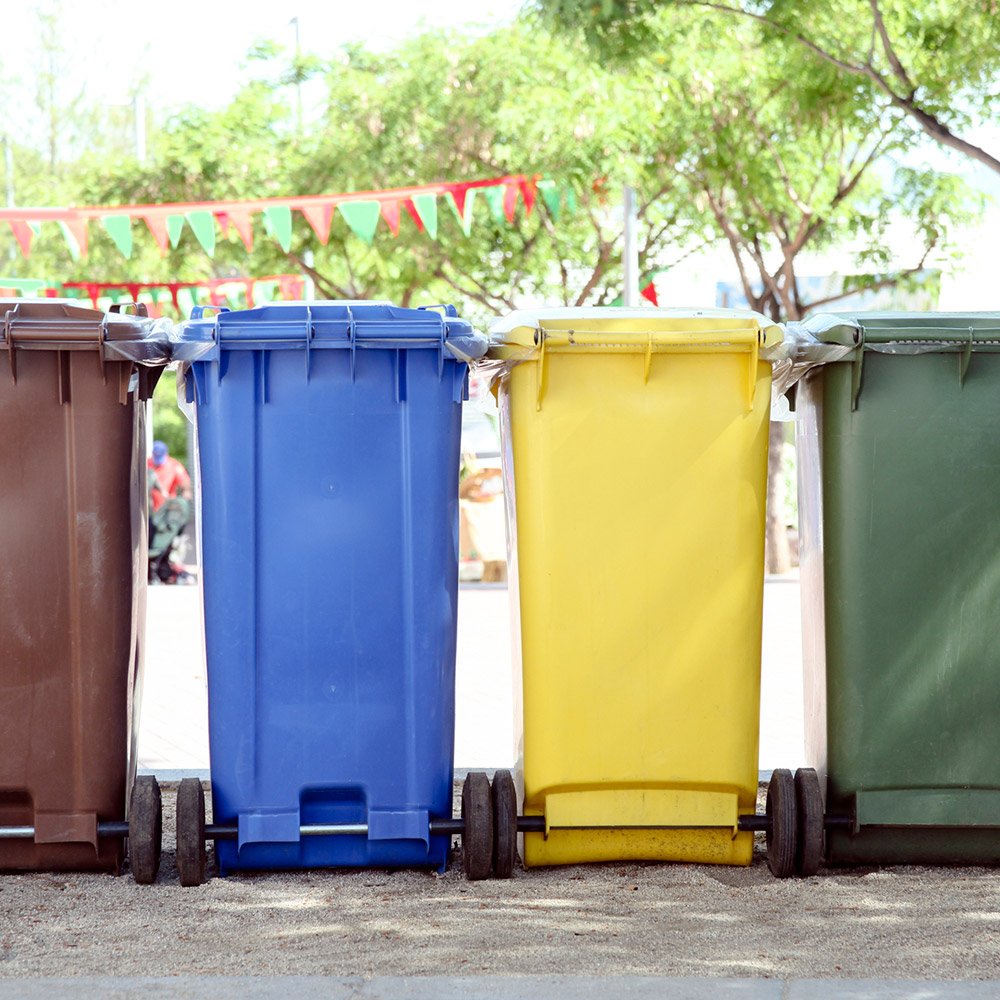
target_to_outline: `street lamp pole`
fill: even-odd
[[[290,20],[289,25],[294,27],[295,45],[295,70],[296,92],[296,110],[297,134],[301,136],[302,132],[302,99],[300,59],[301,54],[300,37],[300,24],[298,14]]]
[[[132,101],[134,120],[135,154],[139,164],[145,164],[147,152],[146,117],[146,104],[144,95],[136,93]]]
[[[4,134],[2,139],[4,148],[5,174],[6,186],[6,203],[8,207],[15,207],[15,202],[14,180],[13,169],[13,155],[12,146],[8,135]]]
[[[622,301],[625,307],[636,307],[639,303],[639,266],[637,232],[638,224],[636,194],[634,187],[624,186],[624,247],[623,251],[624,283]]]

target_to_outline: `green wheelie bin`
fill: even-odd
[[[871,313],[846,316],[818,316],[789,330],[801,353],[830,361],[811,369],[798,385],[796,397],[807,753],[826,784],[826,861],[835,864],[994,864],[1000,862],[1000,651],[996,633],[1000,604],[1000,313],[931,314]]]

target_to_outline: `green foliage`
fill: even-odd
[[[628,62],[658,43],[664,22],[674,12],[692,9],[706,16],[721,12],[754,28],[749,50],[761,48],[768,61],[786,52],[794,65],[788,78],[793,85],[808,88],[814,77],[826,82],[833,77],[847,78],[870,85],[877,97],[903,113],[908,126],[1000,173],[1000,150],[980,148],[960,134],[979,124],[994,122],[996,102],[1000,93],[1000,4],[995,0],[820,0],[803,4],[800,0],[530,0],[529,8],[539,20],[556,30],[578,34],[605,56]]]
[[[712,9],[713,4],[675,4],[541,5],[571,33],[583,31],[596,40],[590,22],[632,32],[640,23],[648,44],[629,49],[627,60],[617,64],[621,73],[661,80],[666,99],[649,105],[658,112],[649,125],[672,146],[679,136],[690,136],[675,164],[713,221],[719,238],[729,245],[750,304],[776,318],[799,318],[818,303],[803,299],[796,272],[802,254],[835,246],[854,246],[859,269],[877,268],[879,287],[917,278],[929,261],[948,257],[948,229],[974,215],[978,201],[955,176],[904,166],[917,138],[905,115],[869,77],[842,72],[828,62],[804,58],[801,45],[770,45],[766,58],[748,58],[761,44],[761,25],[755,20]],[[912,233],[913,259],[893,268],[889,236],[904,220]]]
[[[976,209],[964,186],[953,177],[907,165],[915,135],[906,114],[874,79],[810,55],[792,36],[795,5],[774,0],[745,11],[789,20],[782,28],[695,2],[652,3],[639,0],[537,1],[534,14],[488,33],[425,32],[385,50],[349,44],[329,63],[260,42],[246,63],[251,78],[220,112],[187,107],[153,132],[148,166],[129,156],[81,155],[59,184],[38,183],[36,200],[99,204],[172,202],[373,189],[519,173],[544,175],[554,181],[529,218],[522,205],[510,226],[481,193],[474,198],[469,233],[445,198],[439,200],[437,238],[419,232],[404,210],[397,239],[381,220],[370,246],[336,213],[324,246],[298,214],[286,253],[255,216],[255,249],[248,255],[234,230],[219,236],[210,258],[186,223],[179,245],[162,257],[142,222],[134,223],[134,255],[126,262],[100,225],[91,225],[91,258],[73,263],[56,228],[45,226],[30,263],[14,261],[15,271],[73,279],[189,280],[294,271],[308,272],[322,298],[388,298],[405,305],[450,301],[479,320],[528,302],[596,304],[614,301],[622,285],[620,186],[629,182],[640,192],[641,270],[662,268],[713,240],[728,243],[753,304],[777,317],[798,317],[811,303],[801,301],[795,270],[802,253],[844,243],[856,248],[859,274],[875,274],[880,282],[916,279],[926,261],[951,252],[947,232]],[[304,81],[326,88],[323,112],[299,129],[295,88]],[[886,249],[890,230],[903,219],[913,232],[914,259],[895,271]],[[943,28],[944,14],[923,24],[936,45],[959,45]],[[618,44],[619,59],[589,58],[583,35],[604,46]],[[28,191],[39,155],[17,152]],[[848,11],[849,0],[827,0],[831,10]],[[855,44],[853,21],[842,32],[844,44]],[[912,17],[893,6],[885,17]],[[814,27],[827,31],[825,12]]]
[[[648,126],[648,105],[657,99],[657,85],[639,76],[631,78],[582,59],[576,46],[519,23],[482,36],[429,31],[384,52],[353,45],[320,71],[313,61],[297,58],[289,66],[279,48],[258,44],[249,65],[255,76],[220,113],[189,107],[170,120],[151,137],[151,164],[143,168],[127,157],[89,164],[69,201],[94,204],[149,203],[372,189],[520,173],[555,177],[562,197],[539,199],[530,218],[521,205],[514,225],[496,217],[482,192],[474,196],[469,236],[446,199],[439,199],[437,240],[419,232],[404,210],[397,239],[381,221],[371,247],[353,233],[337,213],[324,247],[298,214],[287,255],[265,232],[257,215],[254,251],[248,255],[235,233],[219,238],[213,260],[204,254],[187,225],[179,245],[162,257],[142,223],[134,224],[135,255],[126,262],[99,226],[91,225],[91,258],[74,265],[54,227],[47,227],[28,269],[79,281],[89,274],[112,280],[187,280],[310,269],[320,296],[340,298],[388,298],[404,304],[452,301],[482,319],[529,299],[569,303],[610,301],[619,293],[621,278],[620,185],[631,180],[647,194],[641,212],[648,236],[643,255],[644,270],[667,263],[676,248],[704,238],[704,218],[691,210],[690,191],[669,169],[674,155]],[[323,116],[298,133],[291,87],[305,73],[323,78],[327,94]]]

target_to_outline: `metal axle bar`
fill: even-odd
[[[35,828],[29,825],[21,826],[0,827],[0,840],[29,839],[35,839]],[[105,822],[97,824],[97,832],[99,837],[106,837],[127,836],[129,832],[128,822]]]
[[[299,826],[300,836],[327,836],[344,835],[367,836],[369,828],[367,823],[347,824],[308,824]],[[429,821],[429,831],[430,835],[462,835],[464,831],[464,820],[457,818]],[[739,831],[766,832],[771,824],[766,815],[746,815],[739,817],[738,825]],[[205,828],[206,839],[236,839],[239,833],[236,824],[208,824]],[[516,829],[521,833],[544,833],[546,828],[544,816],[518,816]],[[33,839],[35,835],[35,827],[26,825],[18,826],[0,827],[0,840]],[[98,823],[97,830],[99,837],[129,836],[129,826],[126,821]],[[853,818],[847,815],[826,815],[823,822],[827,829],[852,828],[854,824]]]

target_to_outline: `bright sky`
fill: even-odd
[[[136,82],[147,77],[149,102],[157,112],[176,104],[195,102],[210,106],[222,104],[237,87],[244,56],[256,40],[271,39],[294,47],[294,31],[290,19],[298,17],[303,51],[329,57],[345,41],[364,40],[373,45],[386,45],[422,26],[485,26],[514,17],[524,0],[61,0],[64,45],[72,52],[75,79],[65,81],[68,94],[85,87],[88,100],[124,104]],[[39,59],[37,7],[49,7],[60,0],[0,0],[4,8],[0,77],[16,87],[22,83],[22,111],[30,113],[34,94],[32,64]]]

